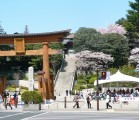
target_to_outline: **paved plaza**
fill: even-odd
[[[73,98],[74,96],[69,97],[71,96],[66,97],[66,104],[65,101],[64,102],[65,98],[65,97],[60,96],[61,97],[57,98],[57,100],[52,102],[49,104],[42,104],[41,107],[41,111],[47,111],[45,110],[52,111],[97,111],[97,101],[95,100],[93,100],[91,101],[92,107],[93,108],[89,109],[87,108],[87,104],[86,99],[80,99],[79,103],[79,107],[81,108],[73,108],[74,103]],[[129,101],[129,103],[128,104],[122,103],[118,102],[120,103],[114,103],[110,102],[110,105],[112,105],[112,109],[106,109],[106,105],[105,100],[99,100],[99,111],[108,111],[112,112],[117,111],[134,111],[139,112],[139,102],[137,101]],[[7,111],[27,111],[30,110],[28,111],[32,110],[31,111],[33,110],[28,107],[25,108],[28,108],[24,110],[25,106],[19,104],[17,108],[16,109],[13,105],[13,110],[9,109],[11,108],[9,106]],[[1,108],[0,106],[1,111],[6,111],[4,108],[4,107],[1,103]],[[37,104],[34,109],[34,110],[39,107],[38,106]]]
[[[50,104],[42,104],[42,108],[41,110],[37,110],[28,108],[29,109],[24,109],[24,105],[18,105],[18,107],[16,109],[13,105],[13,110],[9,110],[11,109],[9,107],[8,110],[2,109],[0,111],[0,120],[46,120],[44,119],[51,120],[74,120],[93,120],[91,119],[100,120],[112,120],[110,119],[119,120],[137,120],[139,117],[139,103],[137,102],[129,102],[129,104],[113,103],[109,103],[111,104],[113,108],[111,109],[106,109],[106,107],[105,100],[100,100],[99,103],[99,111],[97,111],[97,102],[96,100],[92,100],[92,107],[93,108],[89,109],[87,107],[86,99],[80,99],[79,106],[80,104],[80,108],[73,108],[74,103],[73,100],[73,96],[69,97],[71,96],[66,97],[66,99],[67,101],[65,105],[64,98],[65,97],[59,96],[57,99],[57,101],[53,102]]]

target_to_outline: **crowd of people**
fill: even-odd
[[[9,108],[10,106],[11,111],[13,108],[12,106],[16,106],[14,107],[17,108],[18,100],[18,95],[15,90],[15,93],[12,95],[10,95],[9,92],[5,91],[0,95],[0,103],[3,103],[6,111],[8,106]],[[20,94],[20,93],[19,92],[19,94]]]
[[[123,89],[115,90],[117,89],[110,90],[108,89],[107,91],[103,92],[99,92],[99,99],[101,99],[105,100],[106,104],[106,109],[111,108],[113,107],[110,105],[110,101],[112,103],[119,102],[120,104],[120,97],[139,97],[139,91],[135,89],[131,89],[127,88],[128,89]],[[88,108],[92,108],[91,101],[93,100],[97,100],[97,97],[96,92],[91,92],[87,90],[85,94],[84,95],[82,91],[80,91],[77,93],[75,95],[73,100],[75,103],[73,107],[74,109],[76,105],[78,109],[79,107],[79,99],[86,99],[87,106]],[[128,101],[124,101],[121,103],[125,103],[128,104]]]

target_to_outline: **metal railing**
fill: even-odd
[[[62,68],[63,68],[64,60],[62,60],[62,62],[60,68],[57,72],[54,82],[54,86],[55,86],[60,72],[61,72]]]
[[[76,68],[75,68],[73,73],[72,80],[70,88],[71,92],[72,91],[75,80]]]

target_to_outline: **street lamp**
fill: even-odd
[[[98,74],[99,72],[98,67],[96,71],[97,75],[97,89],[96,93],[97,97],[97,109],[99,112],[99,91],[98,78],[99,77]]]

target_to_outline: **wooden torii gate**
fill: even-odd
[[[52,32],[44,33],[26,34],[1,34],[0,37],[0,44],[10,44],[14,45],[14,50],[6,51],[0,51],[0,56],[18,56],[41,55],[43,56],[43,64],[44,78],[46,81],[46,88],[42,88],[46,90],[46,95],[44,95],[43,99],[48,99],[52,98],[51,94],[54,94],[50,92],[55,92],[50,89],[52,89],[50,84],[50,80],[49,63],[49,54],[58,54],[59,51],[51,49],[48,48],[48,44],[51,42],[59,42],[61,41],[63,37],[65,37],[69,34],[70,30],[69,29],[67,30]],[[43,45],[42,49],[36,50],[26,50],[25,48],[25,44],[36,44],[38,43],[42,43]]]

